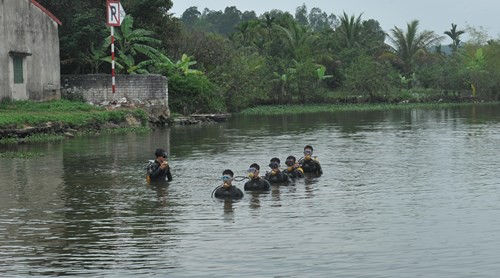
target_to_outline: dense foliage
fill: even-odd
[[[305,4],[297,8],[295,15],[275,9],[258,16],[252,11],[240,11],[235,6],[226,7],[223,11],[205,10],[199,11],[197,7],[190,7],[176,19],[169,11],[173,0],[121,0],[128,15],[123,27],[117,29],[117,54],[118,70],[128,74],[159,73],[169,77],[170,101],[172,111],[180,113],[235,111],[261,104],[279,104],[331,102],[337,99],[362,99],[367,102],[418,96],[423,92],[435,94],[433,99],[464,96],[498,99],[500,95],[500,41],[490,39],[484,30],[471,27],[462,30],[451,22],[450,30],[431,31],[419,29],[419,20],[410,21],[406,26],[383,31],[376,19],[364,19],[362,15],[328,14],[317,8],[307,9]],[[63,21],[60,28],[62,73],[110,73],[109,31],[105,25],[105,0],[88,1],[39,0]],[[470,41],[461,41],[465,33]],[[440,44],[446,39],[451,42],[447,45]]]

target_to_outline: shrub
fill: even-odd
[[[185,115],[196,113],[202,113],[221,112],[225,111],[224,99],[218,92],[217,86],[210,81],[206,76],[195,74],[182,75],[178,74],[174,74],[169,77],[169,107],[175,112],[181,113]]]

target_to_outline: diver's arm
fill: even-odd
[[[172,175],[170,171],[170,167],[168,166],[167,166],[168,168],[166,169],[167,171],[166,175],[167,173],[167,179],[169,182],[173,180]]]
[[[161,169],[160,165],[156,163],[152,163],[148,169],[148,174],[150,177],[151,178],[156,178],[162,175],[164,170],[165,169]]]

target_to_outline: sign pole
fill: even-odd
[[[123,8],[120,3],[120,0],[107,0],[107,25],[110,26],[111,36],[111,57],[112,63],[111,61],[112,67],[112,88],[113,100],[115,95],[116,90],[115,71],[115,58],[114,35],[114,26],[120,26],[126,14]]]
[[[115,27],[111,26],[111,49],[112,67],[112,92],[114,96],[116,90],[115,75],[115,60],[114,41],[114,28]]]

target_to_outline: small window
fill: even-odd
[[[16,84],[20,84],[24,83],[23,72],[23,57],[17,56],[12,56],[13,60],[14,78],[14,83]]]

